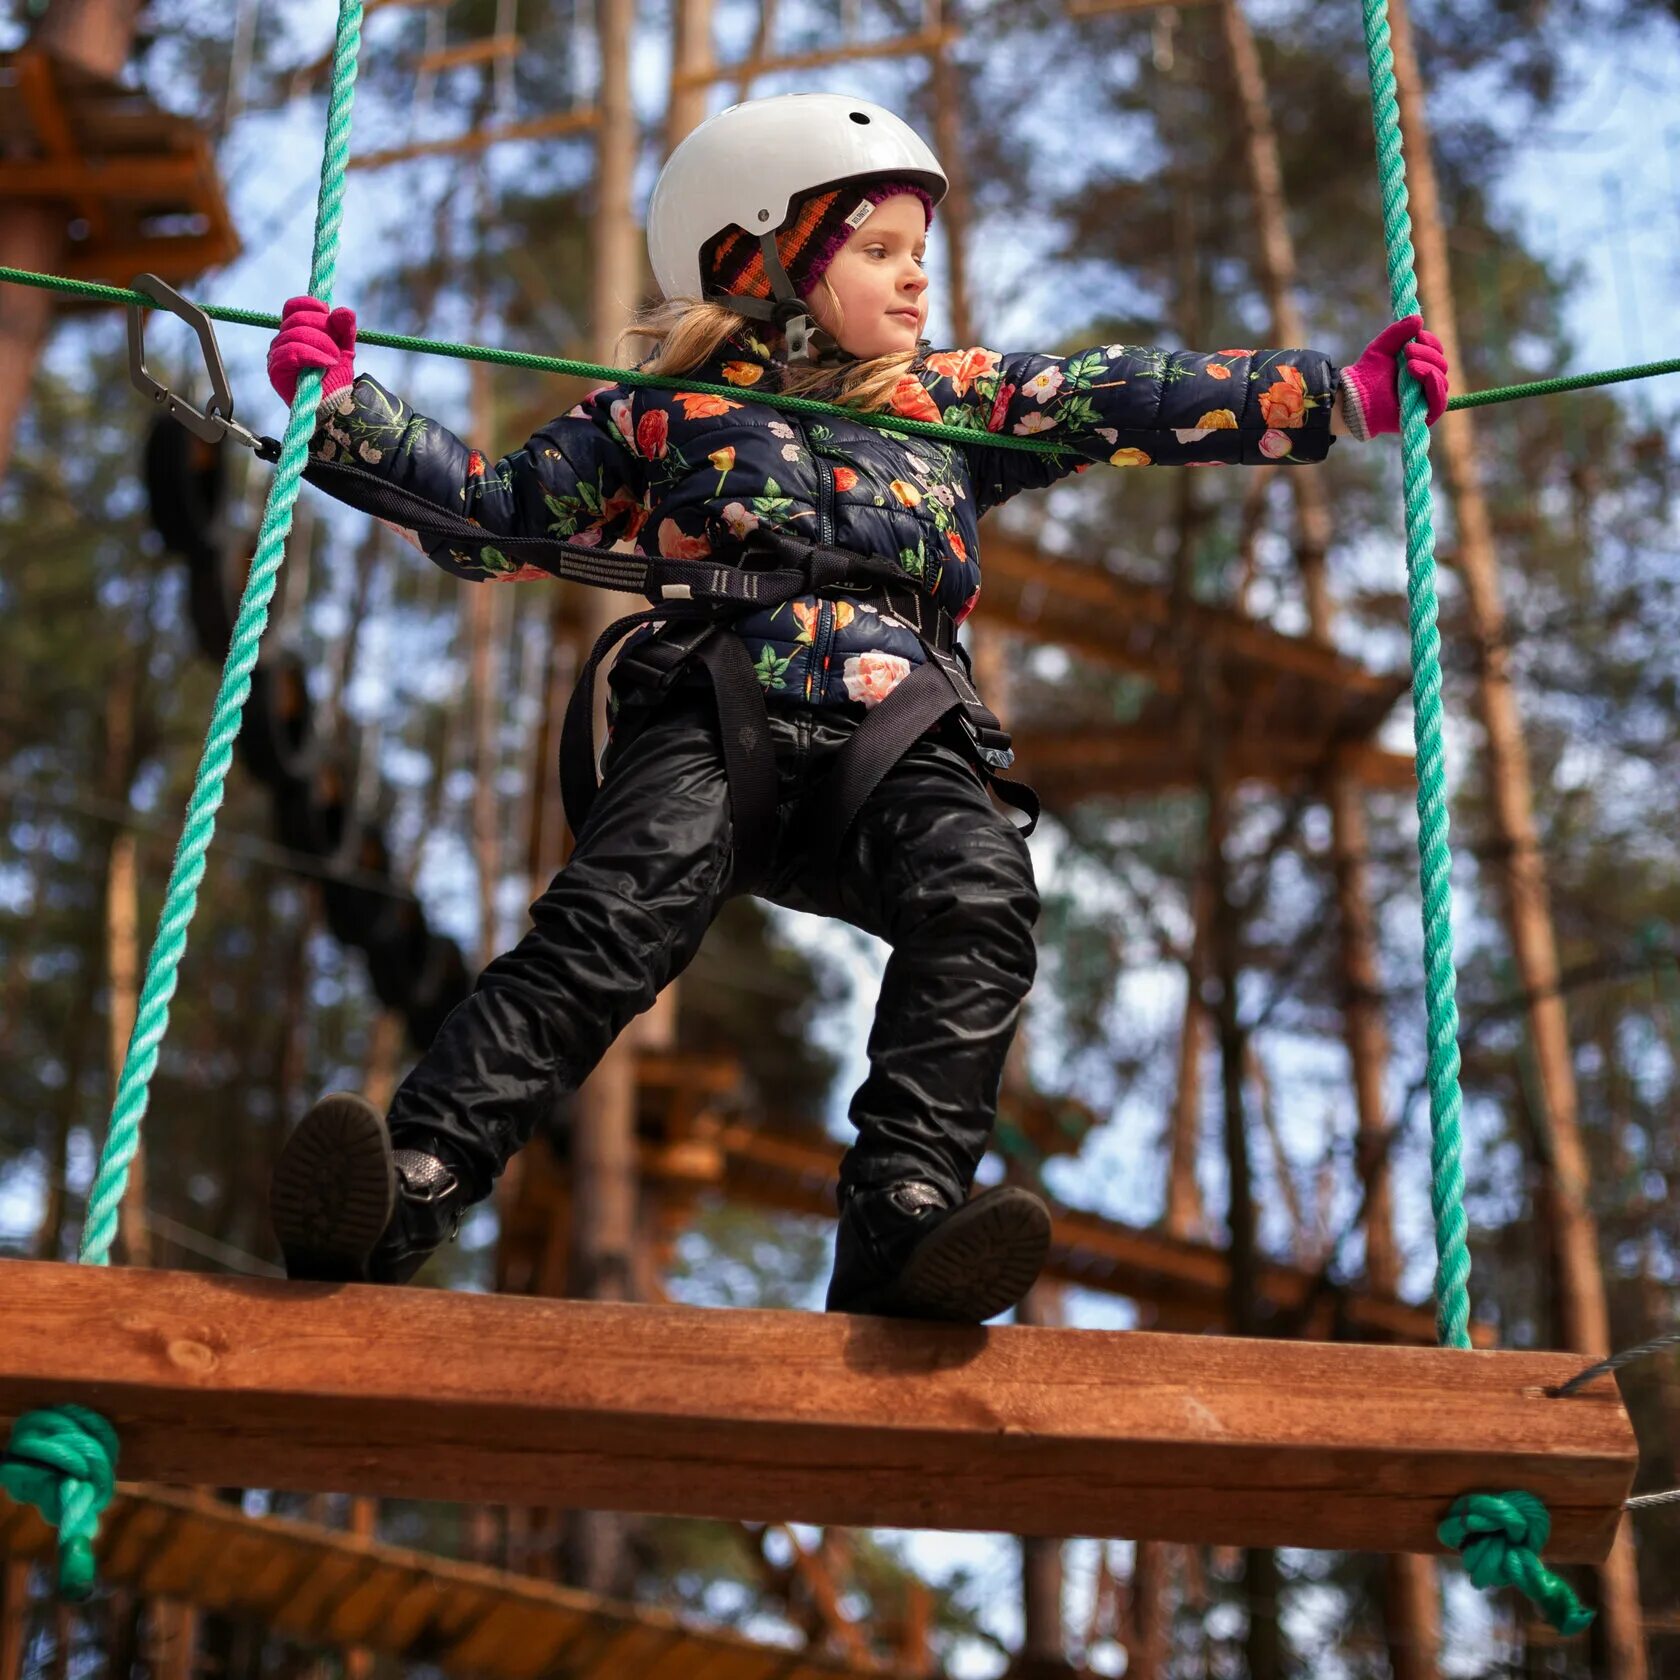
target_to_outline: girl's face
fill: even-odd
[[[926,323],[928,278],[923,268],[926,248],[926,216],[920,200],[902,192],[884,200],[849,238],[823,274],[834,296],[820,280],[805,301],[815,319],[847,352],[863,360],[914,349]]]

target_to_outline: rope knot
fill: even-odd
[[[35,1505],[59,1533],[59,1591],[66,1599],[85,1600],[91,1593],[94,1580],[93,1542],[97,1534],[99,1517],[114,1496],[118,1439],[112,1426],[99,1414],[74,1404],[25,1413],[15,1421],[7,1454],[0,1461],[0,1484],[15,1499]]]
[[[1497,1494],[1468,1494],[1457,1499],[1437,1531],[1442,1543],[1460,1552],[1473,1583],[1484,1590],[1508,1585],[1519,1589],[1536,1604],[1552,1627],[1571,1636],[1589,1626],[1595,1614],[1582,1606],[1568,1583],[1549,1569],[1539,1555],[1550,1537],[1550,1516],[1540,1498],[1520,1490]]]

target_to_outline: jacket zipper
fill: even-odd
[[[826,545],[834,542],[835,530],[833,513],[834,495],[834,474],[831,466],[811,445],[810,439],[801,424],[800,429],[801,440],[815,463],[819,480],[818,507],[818,541]],[[836,630],[834,609],[832,603],[819,598],[818,621],[811,651],[813,690],[819,685],[826,686],[826,668]]]

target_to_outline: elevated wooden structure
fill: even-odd
[[[63,204],[73,235],[63,271],[70,277],[125,285],[136,272],[149,271],[178,286],[240,253],[209,138],[199,123],[160,109],[144,93],[53,58],[36,48],[0,55],[0,201],[49,201]]]
[[[1552,1557],[1587,1562],[1607,1555],[1636,1466],[1635,1440],[1612,1377],[1565,1401],[1546,1393],[1581,1368],[1573,1356],[903,1323],[838,1315],[692,1309],[234,1279],[16,1261],[0,1268],[0,1424],[33,1407],[72,1399],[101,1410],[120,1432],[123,1473],[145,1479],[771,1520],[1385,1551],[1438,1551],[1435,1528],[1452,1499],[1467,1490],[1520,1487],[1538,1494],[1553,1515]]]
[[[253,1518],[204,1494],[124,1486],[102,1520],[97,1550],[101,1580],[147,1595],[185,1601],[202,1610],[255,1617],[281,1635],[305,1644],[360,1649],[482,1680],[533,1680],[558,1674],[578,1680],[824,1680],[896,1673],[880,1663],[853,1665],[815,1651],[768,1645],[724,1630],[695,1626],[659,1609],[622,1603],[514,1573],[463,1563],[287,1518]],[[50,1558],[55,1540],[38,1515],[0,1495],[0,1557],[29,1560]]]
[[[1373,738],[1410,685],[1406,673],[1376,673],[1312,638],[1286,635],[1243,613],[1194,601],[1175,601],[1166,587],[1041,551],[988,524],[984,539],[986,620],[1037,642],[1057,645],[1105,669],[1145,678],[1153,691],[1135,717],[1122,723],[1035,729],[1029,717],[1013,729],[1020,770],[1052,807],[1066,807],[1095,796],[1121,797],[1198,788],[1204,775],[1197,735],[1202,723],[1187,702],[1191,648],[1219,677],[1195,699],[1214,708],[1230,782],[1259,781],[1288,791],[1335,771],[1375,789],[1406,790],[1416,785],[1411,755],[1378,747]]]

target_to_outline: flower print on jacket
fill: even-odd
[[[1051,399],[1062,386],[1065,377],[1060,367],[1052,366],[1042,370],[1020,386],[1021,394],[1042,405]]]
[[[872,708],[888,696],[909,673],[911,667],[907,658],[878,650],[871,650],[844,660],[843,678],[848,698]]]
[[[911,374],[900,379],[890,395],[889,406],[892,412],[905,418],[935,423],[942,419],[941,411],[923,384]]]
[[[709,557],[712,551],[711,542],[703,535],[696,536],[685,534],[672,518],[664,518],[658,528],[658,545],[660,554],[667,558],[683,560],[697,560]]]
[[[637,426],[636,436],[641,455],[650,460],[662,458],[666,453],[669,431],[669,416],[664,408],[651,408],[643,414]]]
[[[604,385],[502,458],[474,450],[364,375],[329,403],[311,448],[345,457],[427,501],[465,511],[484,540],[425,538],[438,565],[469,581],[549,575],[500,545],[505,536],[547,535],[595,549],[626,546],[679,563],[733,564],[762,528],[886,557],[957,622],[975,607],[981,584],[980,515],[1017,494],[1096,467],[1296,463],[1320,459],[1328,449],[1329,398],[1337,372],[1313,351],[1257,349],[1210,354],[1106,343],[1064,357],[963,347],[912,358],[893,389],[886,426],[837,412],[794,418],[759,399],[780,392],[786,372],[746,323],[689,379],[736,393]],[[765,690],[785,701],[874,704],[925,657],[905,620],[868,602],[815,592],[776,609],[753,610],[732,623]],[[961,437],[910,436],[892,418],[947,422]],[[1053,448],[1031,453],[999,446],[1013,435],[1040,436]]]
[[[976,380],[993,371],[998,365],[1001,359],[997,352],[979,348],[937,353],[928,356],[926,365],[930,371],[948,380],[953,394],[960,398],[967,396]]]
[[[1289,366],[1279,369],[1280,377],[1260,394],[1259,400],[1262,413],[1269,428],[1286,429],[1297,429],[1304,424],[1307,400],[1303,377],[1299,369]]]
[[[715,417],[740,408],[742,404],[713,393],[675,392],[672,400],[682,407],[685,419],[690,421]]]

